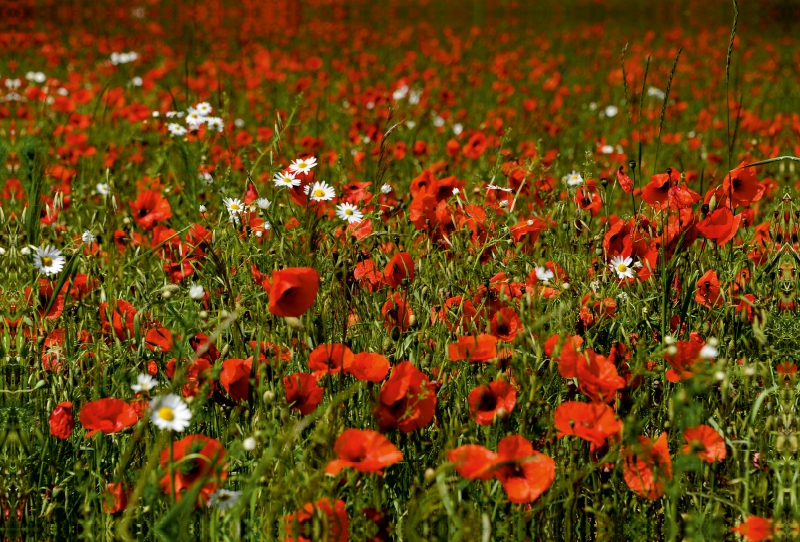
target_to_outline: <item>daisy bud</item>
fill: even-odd
[[[425,478],[426,482],[430,483],[435,479],[436,475],[435,470],[431,468],[427,468],[425,472]]]
[[[256,447],[257,443],[255,439],[252,437],[247,437],[243,442],[243,446],[246,451],[253,451]]]
[[[266,403],[271,403],[275,398],[275,394],[272,390],[268,390],[264,392],[263,397],[263,401]]]

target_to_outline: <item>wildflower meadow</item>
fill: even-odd
[[[800,5],[792,0],[562,0],[202,0],[82,1],[24,0],[0,5],[0,531],[4,541],[491,541],[791,541],[800,536],[798,429],[798,257],[800,166]]]

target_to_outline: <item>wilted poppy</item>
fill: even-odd
[[[314,303],[319,286],[319,276],[316,270],[309,268],[287,268],[282,270],[274,272],[271,278],[271,287],[269,291],[269,310],[274,316],[291,317],[298,317],[305,313]]]
[[[139,419],[135,409],[126,402],[120,399],[112,398],[104,398],[84,404],[80,412],[80,423],[89,431],[86,436],[91,437],[100,430],[107,434],[115,433],[127,427],[134,425]]]
[[[391,441],[380,433],[369,430],[346,429],[337,439],[333,447],[338,459],[329,462],[325,470],[326,474],[337,475],[343,468],[350,467],[362,472],[374,472],[382,475],[381,469],[403,460],[403,455]]]

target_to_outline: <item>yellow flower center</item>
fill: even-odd
[[[158,412],[159,417],[164,420],[169,421],[173,421],[175,417],[173,409],[166,407],[162,407]]]
[[[236,211],[240,210],[240,206],[239,205],[234,203],[235,204],[231,204],[230,207],[231,210]]]
[[[313,194],[315,198],[316,197],[320,198],[325,196],[325,191],[321,189],[320,189],[315,190]]]
[[[617,270],[622,273],[626,272],[628,268],[626,264],[622,263],[621,263],[617,265]]]
[[[299,168],[303,169],[307,167],[307,163],[303,162],[298,165]]]
[[[44,266],[51,266],[53,263],[53,259],[47,256],[43,256],[41,261]]]
[[[344,211],[346,215],[353,215],[353,211],[351,209],[347,209]]]

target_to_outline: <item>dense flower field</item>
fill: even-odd
[[[797,347],[798,185],[800,107],[795,74],[800,67],[795,7],[785,2],[636,3],[608,0],[554,2],[305,0],[108,3],[99,6],[29,0],[4,7],[0,67],[0,421],[0,527],[6,540],[707,540],[767,540],[798,535]]]

